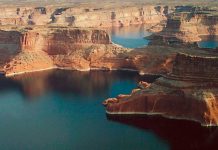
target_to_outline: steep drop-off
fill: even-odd
[[[4,31],[5,35],[5,39],[3,39],[3,42],[8,43],[16,43],[19,47],[13,55],[8,54],[8,58],[3,64],[3,69],[7,75],[29,72],[47,69],[52,68],[66,68],[78,70],[89,70],[91,66],[91,62],[95,62],[94,58],[95,59],[99,59],[99,57],[107,57],[105,54],[109,55],[109,57],[113,57],[114,53],[119,53],[119,48],[121,52],[126,49],[113,46],[110,41],[110,37],[104,30],[88,29],[62,28],[64,29],[54,28],[42,28],[38,27],[36,28],[27,29],[23,29],[20,31],[16,31],[17,35],[14,40],[10,40],[12,31]],[[5,53],[2,50],[1,53]]]
[[[218,19],[217,15],[213,14],[206,14],[202,12],[198,11],[200,12],[175,12],[169,15],[165,25],[161,26],[161,30],[159,29],[160,27],[153,26],[150,30],[156,32],[156,31],[160,31],[154,35],[158,37],[162,37],[162,39],[165,43],[166,44],[174,43],[178,42],[191,43],[197,42],[202,40],[201,36],[214,36],[218,35]]]
[[[4,12],[0,14],[0,25],[54,25],[63,26],[86,27],[102,27],[121,26],[125,26],[133,24],[143,24],[141,23],[150,24],[155,24],[159,23],[164,20],[166,20],[166,14],[168,7],[160,6],[128,6],[124,7],[120,6],[116,7],[101,8],[97,7],[75,6],[71,6],[59,7],[50,5],[52,6],[38,7],[31,7],[33,6],[25,7],[1,7],[0,10],[2,12]]]
[[[110,98],[105,101],[104,104],[106,107],[107,114],[113,117],[125,115],[160,115],[168,118],[193,120],[199,122],[203,125],[218,125],[218,93],[218,78],[217,74],[218,66],[218,57],[210,57],[194,56],[183,54],[178,54],[176,57],[172,73],[171,73],[156,80],[154,83],[150,84],[143,82],[139,82],[139,89],[134,89],[130,95],[120,95],[115,98]]]
[[[1,39],[0,42],[4,43],[4,47],[0,50],[1,62],[1,71],[5,72],[6,76],[28,72],[38,71],[48,69],[56,68],[77,70],[84,71],[96,69],[111,70],[133,70],[137,71],[141,74],[167,74],[172,68],[172,62],[177,52],[187,52],[195,54],[200,53],[204,55],[211,56],[210,52],[201,50],[194,48],[184,49],[184,47],[170,47],[166,45],[162,46],[158,45],[151,45],[145,48],[133,49],[128,49],[112,44],[109,34],[104,30],[89,28],[91,29],[62,27],[63,28],[51,27],[29,27],[13,29],[5,29],[0,32]]]

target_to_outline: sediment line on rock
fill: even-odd
[[[165,117],[175,119],[184,119],[197,121],[203,125],[208,126],[218,126],[218,120],[216,116],[218,115],[218,84],[217,80],[210,79],[210,75],[206,77],[210,80],[192,81],[197,78],[196,71],[199,73],[199,77],[203,76],[202,75],[200,70],[192,68],[192,63],[195,64],[196,63],[194,58],[200,58],[201,61],[206,62],[212,60],[214,60],[209,57],[197,56],[195,57],[191,55],[181,54],[177,54],[176,61],[183,62],[184,56],[188,60],[192,60],[194,61],[189,61],[190,65],[185,65],[187,69],[193,70],[193,80],[183,80],[187,78],[181,73],[176,75],[176,80],[169,75],[164,75],[167,77],[161,77],[154,82],[150,85],[145,87],[139,85],[140,89],[134,89],[130,95],[119,96],[116,98],[109,98],[108,100],[104,101],[104,105],[106,105],[106,110],[107,114],[112,115],[124,115],[149,114],[147,115],[159,114]],[[175,62],[173,68],[178,68],[183,66],[177,64]],[[207,72],[213,72],[213,69],[207,69]],[[171,74],[175,75],[174,74],[173,70]],[[217,79],[218,76],[215,76]]]

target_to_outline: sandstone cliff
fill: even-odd
[[[140,89],[134,89],[130,95],[120,95],[116,98],[112,98],[105,101],[106,108],[107,114],[113,117],[116,117],[116,115],[140,115],[144,114],[151,115],[158,114],[168,118],[181,119],[186,119],[195,121],[199,122],[203,125],[218,125],[218,108],[217,97],[218,87],[217,80],[218,82],[217,69],[217,57],[210,57],[194,56],[183,54],[178,54],[175,61],[172,73],[166,76],[160,78],[150,85],[143,82],[139,84]],[[208,65],[209,67],[204,67]]]
[[[54,25],[63,26],[86,27],[102,27],[121,26],[125,26],[133,24],[143,24],[141,23],[150,24],[155,24],[159,23],[164,20],[166,20],[166,14],[168,7],[158,6],[133,6],[121,7],[123,6],[103,8],[80,6],[74,7],[76,6],[63,6],[65,7],[49,6],[50,5],[42,7],[35,7],[31,6],[27,7],[21,6],[23,7],[5,7],[0,8],[1,13],[0,16],[0,24],[3,25]]]
[[[189,52],[194,54],[199,53],[210,56],[210,52],[205,51],[194,48],[184,49],[184,47],[180,47],[176,48],[172,47],[156,45],[151,45],[145,48],[133,49],[128,49],[121,47],[112,44],[109,34],[103,30],[92,28],[88,29],[80,28],[69,28],[64,27],[60,28],[52,27],[41,27],[20,27],[13,31],[7,28],[0,32],[1,38],[1,42],[5,44],[0,51],[1,57],[1,70],[4,71],[7,76],[9,75],[55,68],[71,69],[80,71],[97,69],[110,70],[133,70],[137,71],[141,74],[167,74],[172,68],[173,60],[177,52]]]
[[[177,41],[179,41],[187,43],[192,43],[197,42],[202,40],[202,36],[214,36],[218,35],[218,19],[217,15],[213,14],[208,14],[198,11],[200,12],[175,12],[169,15],[165,26],[163,23],[161,30],[162,28],[162,31],[158,32],[157,35],[163,37],[164,41],[166,41],[166,43],[171,43]],[[149,30],[153,31],[157,31],[160,27],[155,27],[155,26]]]
[[[119,6],[115,8],[109,7],[105,8],[80,6],[76,7],[59,7],[55,6],[35,7],[19,7],[0,8],[3,12],[0,16],[1,24],[0,43],[8,45],[0,50],[1,57],[0,68],[8,75],[32,71],[42,70],[52,68],[59,68],[80,70],[103,69],[109,70],[118,69],[125,69],[139,71],[140,74],[152,73],[153,74],[167,74],[172,68],[172,62],[177,52],[182,52],[191,51],[191,53],[208,53],[189,46],[189,50],[181,46],[174,48],[168,44],[176,41],[183,42],[193,42],[199,40],[200,35],[217,35],[217,17],[210,12],[211,15],[199,13],[202,10],[195,11],[197,7],[164,6],[140,5],[130,6]],[[143,24],[158,32],[148,48],[134,49],[128,49],[111,44],[110,35],[105,31],[98,28],[86,28],[89,27],[99,27],[122,26],[133,24]],[[18,21],[4,21],[13,19]]]
[[[91,30],[83,29],[79,29],[71,28],[73,29],[65,28],[61,29],[57,28],[38,28],[25,29],[21,29],[21,31],[17,31],[17,36],[12,37],[16,39],[10,40],[12,31],[5,31],[2,33],[6,33],[4,39],[2,36],[2,42],[9,43],[11,42],[17,45],[17,49],[15,50],[14,54],[8,54],[8,59],[3,62],[3,69],[6,73],[6,75],[11,74],[16,74],[20,73],[36,71],[41,70],[52,68],[66,68],[80,70],[89,70],[91,65],[90,64],[90,60],[92,59],[92,55],[97,59],[99,58],[95,56],[97,50],[97,56],[102,57],[106,53],[109,55],[112,56],[113,52],[110,52],[107,53],[107,49],[106,45],[113,50],[113,46],[111,43],[109,35],[103,30],[89,29]],[[113,53],[119,53],[119,50],[118,50]],[[4,55],[4,50],[0,52]]]

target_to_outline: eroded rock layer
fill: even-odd
[[[111,7],[105,8],[81,6],[67,6],[59,7],[55,6],[35,7],[31,6],[27,7],[1,7],[0,10],[2,12],[4,12],[0,14],[0,24],[3,25],[56,25],[80,27],[102,27],[121,26],[125,26],[133,24],[143,24],[141,23],[150,24],[156,24],[166,19],[166,14],[168,7],[158,6],[159,7],[153,6],[143,6],[139,5],[141,6]]]
[[[172,73],[169,74],[158,79],[153,83],[149,84],[142,82],[139,83],[139,89],[134,89],[130,95],[119,95],[118,97],[114,98],[107,99],[104,103],[106,107],[107,114],[111,116],[121,115],[140,115],[144,114],[151,115],[158,114],[168,118],[193,120],[199,122],[203,125],[218,125],[218,90],[217,61],[218,57],[211,57],[193,56],[185,54],[177,54]]]
[[[64,28],[61,29],[57,28],[45,28],[37,27],[35,28],[31,28],[23,29],[16,31],[2,31],[2,39],[1,39],[4,44],[13,44],[17,46],[17,48],[13,50],[14,53],[6,55],[8,59],[2,62],[2,67],[6,74],[7,75],[17,74],[25,72],[29,72],[47,69],[52,68],[66,68],[78,70],[89,70],[93,63],[97,63],[101,57],[110,57],[111,59],[118,54],[123,51],[127,51],[127,49],[117,47],[111,44],[110,37],[107,32],[103,30],[93,29],[86,29]],[[16,36],[11,36],[11,34],[15,34],[16,32]],[[0,52],[4,55],[4,50]],[[111,62],[113,64],[117,62]]]
[[[201,36],[211,36],[218,35],[218,17],[216,16],[209,16],[204,14],[184,13],[186,14],[181,13],[183,14],[177,14],[177,16],[173,15],[172,15],[168,18],[166,26],[158,35],[162,36],[164,39],[169,41],[170,42],[174,42],[175,40],[176,39],[183,42],[187,42],[191,43],[200,41],[202,40]]]
[[[178,47],[176,48],[164,45],[163,46],[157,45],[151,45],[145,48],[129,49],[115,45],[111,42],[110,35],[104,30],[93,28],[87,29],[83,28],[55,27],[46,27],[36,26],[34,27],[23,27],[10,29],[6,28],[3,28],[0,33],[0,49],[1,64],[0,67],[1,71],[5,72],[6,76],[29,72],[38,71],[47,69],[58,68],[78,70],[82,71],[95,69],[112,70],[132,70],[137,71],[141,74],[167,74],[172,68],[172,63],[177,52],[187,52],[195,54],[199,53],[205,56],[211,56],[210,52],[194,48],[184,49],[184,47]]]

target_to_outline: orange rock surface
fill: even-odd
[[[79,5],[75,6],[73,5],[67,6],[63,6],[47,5],[43,7],[32,6],[10,7],[0,7],[0,11],[3,12],[0,16],[0,24],[3,25],[52,25],[64,26],[83,27],[102,27],[121,26],[125,26],[133,24],[143,24],[141,23],[150,24],[156,24],[163,20],[166,20],[166,14],[164,13],[166,8],[160,5],[157,10],[156,6],[142,5],[132,5],[124,7],[120,5],[116,7],[110,6],[105,8],[101,8],[94,6],[93,7],[90,3],[90,7]]]
[[[85,71],[97,69],[110,70],[129,70],[138,71],[140,75],[151,74],[166,75],[152,84],[141,82],[138,89],[133,89],[130,95],[122,95],[105,101],[107,113],[111,115],[116,114],[160,114],[166,117],[181,119],[189,119],[197,121],[204,125],[218,125],[217,96],[217,52],[213,52],[201,49],[185,44],[200,41],[202,35],[210,36],[214,36],[218,35],[218,19],[216,14],[213,9],[217,12],[217,7],[174,6],[128,3],[116,5],[108,2],[105,7],[82,3],[73,5],[50,5],[40,6],[32,5],[26,6],[21,4],[8,7],[4,5],[0,6],[0,46],[0,73],[4,72],[6,76],[55,68]],[[104,29],[108,27],[117,26],[128,26],[134,24],[144,24],[145,28],[155,33],[150,46],[143,48],[129,49],[116,45],[111,42],[110,35]],[[176,56],[177,52],[187,52],[191,55],[180,54]],[[171,70],[172,74],[168,74]]]
[[[195,13],[193,12],[180,12],[182,13],[178,13],[170,14],[167,20],[166,24],[162,24],[162,28],[161,26],[155,26],[150,29],[152,31],[161,31],[156,34],[157,35],[163,37],[167,44],[167,41],[175,41],[175,39],[176,39],[183,42],[190,43],[197,42],[202,40],[202,36],[213,36],[218,35],[218,18],[216,15]]]
[[[217,64],[218,57],[210,57],[194,56],[183,54],[178,54],[176,58],[172,73],[158,79],[156,81],[146,88],[142,88],[131,94],[124,97],[113,98],[113,101],[107,100],[103,103],[106,105],[106,110],[107,114],[113,117],[125,115],[143,115],[141,114],[153,115],[158,114],[168,118],[180,119],[184,119],[191,120],[199,122],[203,125],[211,126],[212,125],[218,125],[218,93],[218,75],[217,77],[218,62]],[[204,66],[208,66],[208,68],[204,68]],[[185,64],[189,62],[189,65]]]

